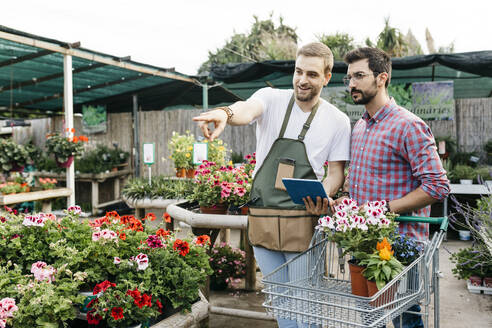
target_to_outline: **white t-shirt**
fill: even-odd
[[[331,104],[320,98],[320,104],[304,140],[309,161],[319,180],[324,175],[323,165],[325,161],[348,161],[350,157],[350,140],[351,130],[349,117]],[[254,93],[251,97],[263,103],[263,113],[255,120],[257,124],[256,131],[256,165],[254,173],[259,169],[274,142],[278,138],[284,118],[293,90],[262,88]],[[303,125],[309,117],[310,112],[303,112],[298,105],[294,103],[287,127],[283,138],[297,139],[302,129]]]

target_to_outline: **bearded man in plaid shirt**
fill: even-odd
[[[387,90],[391,77],[391,58],[380,49],[367,47],[354,50],[345,55],[345,61],[348,65],[348,71],[344,81],[355,104],[364,104],[366,111],[355,125],[352,132],[349,172],[344,185],[344,190],[359,204],[377,200],[386,200],[390,211],[401,214],[430,217],[430,205],[436,201],[444,199],[449,193],[449,182],[439,157],[432,132],[422,119],[395,103],[394,99],[389,96]],[[400,223],[400,232],[421,241],[427,240],[429,236],[429,225],[422,223]],[[321,215],[327,212],[328,207],[339,203],[340,198],[335,202],[330,199],[317,200],[316,206],[309,198],[305,205],[312,213]],[[404,328],[424,327],[420,315],[405,313],[402,319]],[[420,307],[416,304],[408,310],[420,313]],[[400,328],[400,321],[397,317],[394,321],[395,328]]]

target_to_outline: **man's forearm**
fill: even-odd
[[[334,196],[342,185],[344,181],[344,168],[345,162],[341,161],[339,162],[330,162],[329,164],[327,177],[324,179],[323,184],[325,190],[330,197]]]
[[[428,194],[420,187],[402,197],[398,199],[390,200],[389,204],[391,212],[400,213],[406,213],[418,210],[431,204],[435,202],[436,200]]]
[[[227,122],[230,125],[246,125],[253,121],[257,116],[261,115],[262,111],[262,106],[260,102],[251,98],[250,100],[246,101],[240,101],[233,104],[228,107],[232,110],[233,117]]]

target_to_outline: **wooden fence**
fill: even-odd
[[[481,150],[482,145],[488,140],[492,138],[492,98],[481,98],[477,99],[456,99],[456,114],[454,120],[446,121],[427,121],[435,136],[450,136],[456,139],[460,150],[465,151]],[[154,142],[156,146],[156,162],[152,167],[152,174],[173,174],[173,164],[169,157],[167,143],[173,131],[183,133],[189,129],[197,138],[202,135],[196,124],[190,118],[199,114],[202,110],[173,110],[171,111],[150,111],[140,112],[140,143],[149,142]],[[115,143],[124,150],[129,151],[133,148],[133,140],[132,113],[116,113],[108,115],[108,126],[107,133],[90,135],[89,149],[99,143],[111,146]],[[41,119],[31,120],[31,127],[16,127],[14,133],[14,139],[23,143],[32,138],[37,145],[43,146],[46,133],[63,130],[63,117],[51,119]],[[239,127],[228,126],[221,137],[231,150],[244,155],[253,152],[256,147],[255,134],[256,124]],[[82,133],[81,118],[76,116],[74,122],[77,134]],[[146,174],[146,168],[142,166],[140,174]]]

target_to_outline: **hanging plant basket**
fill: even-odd
[[[58,167],[65,168],[69,168],[72,163],[74,159],[74,156],[70,156],[65,162],[60,162],[55,156],[55,160]]]

